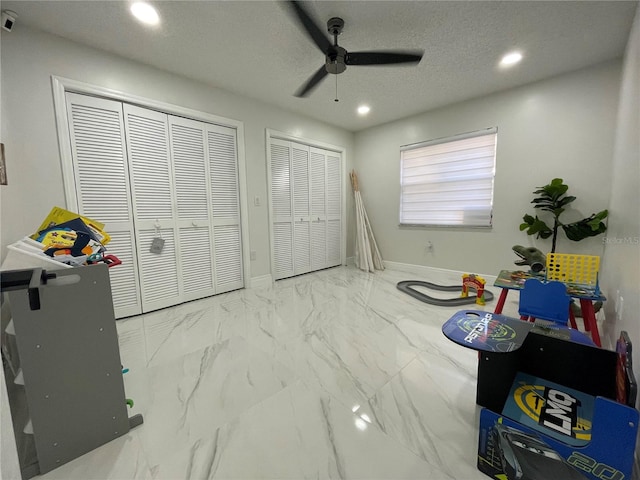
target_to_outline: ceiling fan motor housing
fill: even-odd
[[[345,60],[347,53],[345,49],[339,46],[335,46],[326,56],[326,64],[325,66],[328,73],[333,74],[339,74],[345,71],[347,67],[346,68]]]

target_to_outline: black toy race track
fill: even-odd
[[[475,304],[477,296],[473,295],[466,297],[458,297],[449,299],[435,298],[429,296],[412,288],[412,286],[419,286],[440,291],[455,291],[460,292],[462,288],[460,285],[446,286],[439,285],[424,281],[415,280],[399,281],[396,288],[423,302],[439,306],[458,306],[470,304]],[[484,290],[484,296],[485,302],[493,301],[494,296],[490,291]]]

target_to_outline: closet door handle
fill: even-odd
[[[198,224],[196,222],[192,222],[192,226],[194,227],[198,227]]]

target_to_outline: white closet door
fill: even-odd
[[[342,206],[341,189],[341,158],[340,154],[328,151],[326,156],[327,208],[327,266],[334,266],[342,264],[341,253],[342,223],[341,214]]]
[[[137,277],[138,273],[135,252],[135,240],[128,173],[128,166],[123,123],[122,103],[71,93],[66,93],[66,100],[79,213],[100,222],[105,223],[105,229],[113,239],[107,246],[108,253],[114,254],[121,260],[122,264],[109,269],[114,307],[116,318],[120,318],[141,313],[141,301]]]
[[[236,131],[230,128],[206,124],[208,166],[210,171],[211,197],[210,208],[212,209],[215,281],[216,294],[244,287],[243,271],[240,208],[238,177],[237,146]]]
[[[210,219],[211,215],[209,164],[206,157],[205,130],[204,123],[173,116],[169,116],[169,126],[171,153],[175,181],[178,239],[180,264],[182,269],[181,289],[182,301],[188,301],[215,294],[213,262],[214,254]]]
[[[341,264],[342,212],[341,157],[339,153],[273,138],[269,138],[270,154],[271,195],[274,271],[275,280]]]
[[[309,147],[302,145],[291,143],[291,152],[293,179],[293,199],[294,221],[294,272],[296,275],[306,273],[311,270],[311,253],[310,240],[311,236],[310,213],[310,193],[309,170]]]
[[[270,151],[271,157],[271,197],[273,217],[273,235],[274,275],[276,280],[294,275],[293,242],[293,226],[291,185],[292,181],[291,174],[291,154],[289,142],[282,141],[277,139],[271,139]]]
[[[181,271],[179,261],[178,235],[175,220],[176,216],[174,180],[170,156],[168,119],[166,114],[125,104],[124,108],[125,122],[135,224],[143,311],[146,312],[176,304],[181,301]],[[161,253],[152,253],[150,249],[155,238],[160,238],[165,242]]]
[[[311,248],[311,269],[316,270],[327,267],[327,261],[326,228],[327,224],[326,207],[326,156],[324,151],[316,148],[310,148],[310,175],[311,197],[311,235],[312,239]]]

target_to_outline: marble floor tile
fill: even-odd
[[[245,309],[236,309],[225,312],[221,304],[216,306],[177,314],[171,309],[166,309],[151,315],[143,317],[146,340],[147,364],[151,366],[159,364],[216,343],[219,343],[234,336],[245,337],[247,328],[246,317],[247,313]]]
[[[149,480],[154,478],[147,462],[147,457],[143,450],[135,432],[131,431],[127,434],[112,441],[84,455],[45,474],[34,477],[43,480],[91,480],[114,479]]]
[[[475,405],[475,382],[467,372],[453,370],[451,363],[436,353],[422,353],[370,399],[367,405],[362,406],[358,411],[369,415],[374,425],[446,474],[446,478],[459,479],[484,478],[475,468],[477,445],[477,424],[480,410]]]
[[[297,383],[253,407],[240,417],[222,427],[206,438],[202,438],[182,448],[153,468],[156,479],[192,478],[197,479],[246,479],[255,478],[278,479],[343,479],[347,478],[360,479],[393,478],[397,479],[448,478],[442,470],[419,457],[330,397]]]
[[[187,444],[214,430],[242,413],[247,409],[284,388],[296,379],[293,371],[275,361],[260,350],[253,348],[241,337],[232,338],[140,372],[133,372],[125,376],[125,390],[135,403],[131,414],[141,413],[145,421],[144,425],[136,430],[150,461],[154,462],[174,449],[177,444]]]
[[[145,423],[121,438],[43,476],[52,479],[275,479],[485,479],[476,468],[478,410],[474,403],[477,353],[453,344],[442,335],[441,326],[458,309],[424,304],[395,288],[400,280],[418,279],[445,285],[462,283],[458,272],[436,271],[428,277],[394,270],[366,274],[352,267],[338,267],[279,281],[261,288],[235,291],[116,322],[122,363],[131,370],[124,377],[126,395],[135,401],[129,415],[142,413]],[[507,302],[507,309],[518,303],[516,295]]]

